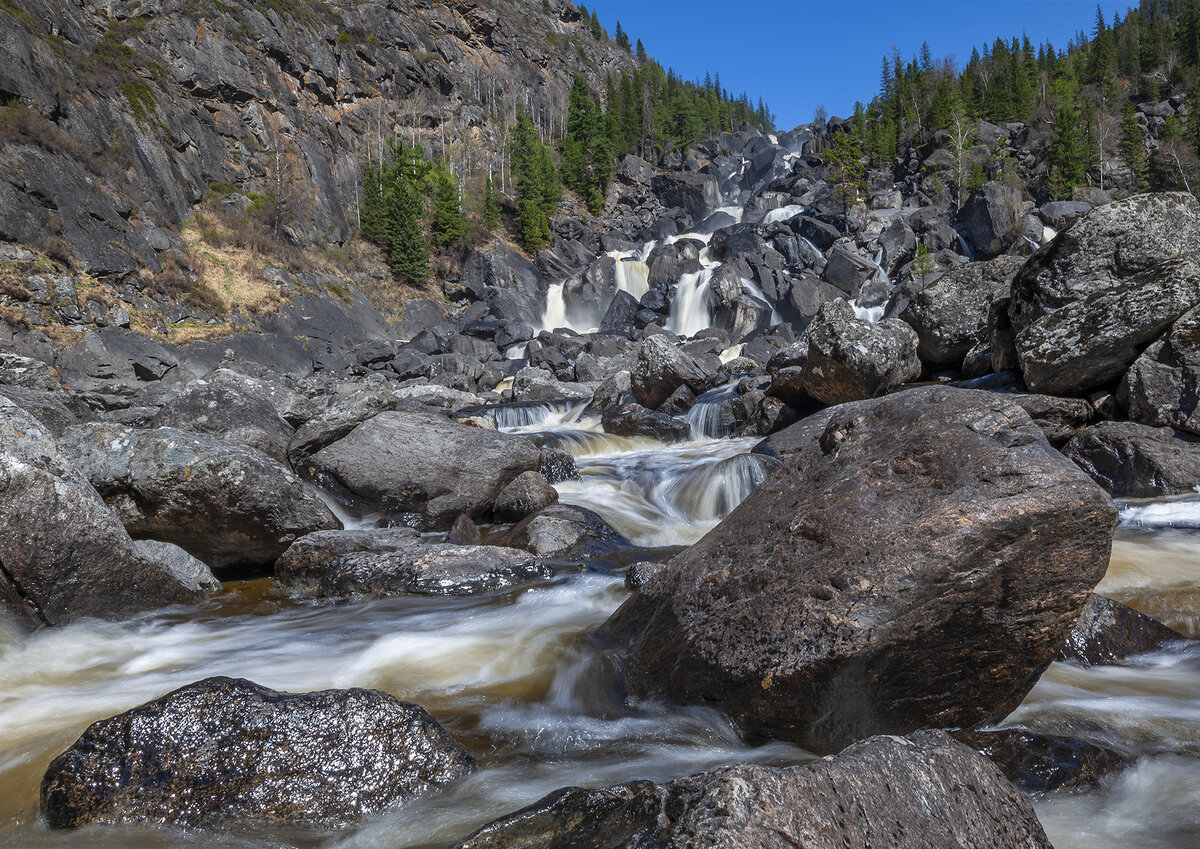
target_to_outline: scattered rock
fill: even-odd
[[[1184,635],[1148,616],[1106,597],[1092,593],[1079,620],[1068,636],[1056,659],[1074,661],[1085,667],[1118,663],[1128,657],[1156,650],[1167,642],[1187,639]]]
[[[920,375],[921,367],[917,354],[917,335],[907,324],[897,319],[887,319],[875,325],[856,317],[848,303],[838,300],[824,305],[805,333],[808,348],[800,382],[808,395],[827,404],[837,404],[879,396],[888,390]]]
[[[500,491],[522,472],[539,470],[542,453],[525,438],[469,427],[434,413],[411,411],[385,411],[362,423],[346,436],[320,450],[306,463],[308,472],[339,487],[354,500],[399,514],[406,523],[413,522],[429,528],[448,528],[461,513],[479,519],[489,514]]]
[[[169,427],[196,433],[209,434],[251,447],[283,463],[287,463],[287,448],[293,432],[291,427],[281,418],[272,404],[263,398],[252,395],[235,384],[198,382],[191,385],[180,395],[167,402],[151,422],[152,427]]]
[[[421,595],[467,595],[549,578],[549,571],[525,551],[504,547],[423,542],[411,529],[391,529],[318,532],[299,539],[276,561],[275,584],[287,592],[317,597],[363,595],[382,597],[406,594]]]
[[[493,508],[493,515],[499,521],[516,521],[537,512],[558,502],[558,493],[540,472],[528,471],[520,474],[502,490],[496,498]]]
[[[698,395],[717,382],[717,373],[703,361],[693,357],[680,349],[666,336],[654,335],[644,341],[639,351],[637,360],[631,372],[631,390],[636,400],[647,408],[658,409],[680,386],[686,386],[694,395]]]
[[[585,508],[572,505],[557,504],[524,519],[497,541],[498,545],[523,549],[543,558],[572,559],[589,559],[601,557],[619,549],[628,547],[632,544],[598,514]]]
[[[1200,485],[1200,439],[1166,428],[1157,428],[1130,422],[1102,422],[1082,431],[1068,442],[1062,452],[1114,497],[1145,498],[1190,492]]]
[[[955,731],[951,736],[991,760],[1015,786],[1027,793],[1044,793],[1062,789],[1092,786],[1108,774],[1127,765],[1125,758],[1112,750],[1075,739],[1038,734],[1019,729],[1004,729],[991,731]]]
[[[1016,791],[992,763],[941,732],[922,732],[905,737],[874,737],[827,759],[800,766],[782,768],[745,764],[719,768],[659,785],[644,780],[602,789],[563,788],[526,808],[487,825],[459,845],[456,849],[513,849],[536,846],[551,849],[612,849],[616,847],[655,847],[661,849],[740,849],[744,847],[826,849],[869,846],[873,849],[913,849],[917,847],[986,846],[990,849],[1051,849],[1028,799]]]
[[[625,404],[605,410],[601,420],[602,428],[607,433],[630,437],[647,437],[669,443],[687,440],[690,436],[690,425],[685,421],[658,411],[649,410],[639,404]]]
[[[239,824],[337,827],[351,824],[400,802],[451,783],[473,769],[474,760],[424,709],[375,690],[353,689],[291,694],[277,692],[245,680],[217,677],[191,684],[121,715],[92,724],[72,747],[50,762],[41,786],[41,809],[50,828],[73,828],[89,824],[150,823],[189,828],[208,828]]]
[[[296,538],[315,531],[340,527],[340,523],[313,488],[279,463],[252,448],[214,437],[167,428],[137,430],[113,424],[88,424],[71,428],[63,437],[62,448],[119,517],[131,534],[174,543],[216,569],[269,566]]]

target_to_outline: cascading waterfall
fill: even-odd
[[[677,285],[675,295],[672,300],[666,328],[677,335],[690,336],[711,326],[711,317],[709,305],[710,285],[715,267],[706,267],[698,271],[682,275]]]
[[[740,381],[735,380],[700,395],[686,414],[686,418],[691,428],[691,436],[693,440],[722,438],[730,435],[729,428],[722,415],[725,403],[736,397],[736,387]]]

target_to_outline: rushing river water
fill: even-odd
[[[712,711],[625,703],[605,658],[590,649],[586,637],[626,596],[619,573],[601,563],[532,588],[471,599],[404,598],[347,603],[300,602],[271,594],[267,580],[240,584],[198,609],[171,610],[121,623],[86,622],[29,636],[0,631],[0,847],[328,847],[370,849],[447,845],[482,823],[565,785],[603,785],[640,778],[663,780],[738,760],[782,764],[806,760],[810,755],[785,743],[749,748],[722,717]],[[37,792],[46,764],[92,721],[113,715],[189,682],[213,675],[241,676],[286,692],[356,686],[381,689],[429,708],[479,759],[483,768],[442,795],[412,802],[358,828],[338,832],[194,835],[140,828],[93,828],[50,833],[37,815]],[[1104,743],[1131,756],[1133,765],[1096,790],[1048,795],[1035,803],[1057,849],[1196,848],[1200,834],[1200,649],[1179,648],[1142,657],[1125,666],[1089,669],[1055,664],[1008,723]],[[525,412],[500,423],[575,454],[582,480],[558,485],[562,500],[597,510],[641,547],[687,545],[708,531],[770,471],[769,461],[746,455],[755,441],[698,437],[675,446],[602,434],[594,420],[580,420],[580,404]],[[1200,500],[1126,507],[1104,591],[1194,636],[1200,623]]]

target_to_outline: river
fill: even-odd
[[[342,603],[303,601],[275,596],[266,580],[234,584],[201,608],[172,609],[118,623],[84,622],[27,636],[0,630],[0,845],[15,847],[311,847],[383,849],[448,845],[481,824],[567,784],[604,785],[635,779],[666,780],[737,760],[784,764],[806,761],[811,755],[788,744],[748,747],[715,711],[625,702],[606,657],[592,648],[586,637],[627,595],[616,562],[565,569],[556,579],[531,588],[472,598],[403,598]],[[360,827],[334,832],[239,832],[197,835],[143,828],[95,828],[51,833],[38,819],[36,794],[45,766],[89,725],[185,684],[212,675],[240,676],[285,692],[354,686],[380,689],[425,706],[475,754],[483,767],[445,794],[409,803]],[[1192,849],[1200,844],[1200,649],[1189,646],[1147,655],[1120,667],[1053,666],[1008,723],[1114,746],[1134,759],[1132,766],[1093,791],[1050,794],[1034,802],[1057,849]],[[506,426],[573,453],[582,479],[558,485],[562,500],[599,511],[639,546],[672,548],[692,543],[714,525],[770,471],[769,462],[746,455],[755,440],[712,438],[700,426],[691,441],[672,446],[602,434],[595,420],[581,420],[579,404],[518,415]],[[1100,590],[1195,636],[1200,619],[1200,499],[1124,506],[1112,563]]]

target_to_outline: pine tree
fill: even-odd
[[[399,178],[389,195],[387,215],[387,256],[389,265],[394,274],[414,285],[418,285],[427,279],[429,271],[429,256],[421,223],[425,211],[423,199],[417,185],[409,180]]]
[[[485,183],[481,214],[483,227],[489,232],[493,231],[500,224],[502,212],[499,195],[492,179],[488,177]]]
[[[431,226],[434,242],[440,246],[444,247],[457,243],[467,234],[467,222],[460,208],[460,191],[458,182],[451,173],[445,163],[439,161],[432,170],[430,180],[433,193],[433,208]]]
[[[850,207],[866,189],[865,168],[862,162],[862,153],[857,141],[845,133],[838,130],[834,135],[832,141],[822,155],[822,161],[826,168],[826,175],[834,190],[834,197],[841,202],[844,226],[848,232],[848,215]]]
[[[616,44],[628,52],[631,48],[630,40],[628,36],[624,31],[619,20],[618,20],[615,27],[614,39]]]
[[[602,38],[604,33],[597,14],[594,8],[591,13],[589,23],[590,31],[594,39],[598,40]]]
[[[1126,100],[1122,111],[1119,143],[1118,148],[1119,155],[1130,169],[1134,189],[1139,190],[1145,187],[1147,172],[1147,156],[1141,128],[1137,121],[1137,114],[1131,101]]]
[[[1086,180],[1088,151],[1082,122],[1075,104],[1065,101],[1055,112],[1055,128],[1048,153],[1048,161],[1050,168],[1050,188],[1055,197],[1070,198],[1076,188]]]
[[[643,65],[647,61],[648,55],[640,38],[636,41],[636,48],[635,53],[638,64]]]

